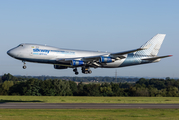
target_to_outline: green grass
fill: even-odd
[[[83,96],[85,97],[75,96],[0,96],[0,102],[35,102],[52,103],[179,103],[179,97],[89,97]]]
[[[74,120],[99,120],[119,120],[117,119],[126,120],[132,120],[136,119],[147,120],[156,119],[154,120],[167,119],[175,119],[175,120],[179,119],[179,109],[104,109],[93,109],[95,110],[89,109],[43,109],[0,109],[0,120],[50,120],[48,119],[53,120],[69,120],[67,119]]]
[[[48,119],[57,120],[87,120],[119,120],[117,119],[126,120],[133,120],[137,119],[146,120],[157,119],[155,120],[166,119],[170,119],[179,120],[179,109],[0,109],[0,120],[33,120],[50,120]],[[2,102],[34,102],[55,103],[179,103],[179,97],[82,97],[66,96],[68,97],[60,96],[0,96],[0,104],[2,104]]]

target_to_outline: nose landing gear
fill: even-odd
[[[26,65],[25,61],[21,61],[24,63],[23,68],[24,69],[28,68],[26,66]]]

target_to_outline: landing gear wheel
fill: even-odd
[[[76,67],[74,70],[73,68],[73,72],[77,72],[77,71]]]
[[[76,67],[75,69],[74,67],[73,72],[75,72],[75,75],[78,75],[79,74]]]
[[[88,70],[88,73],[91,74],[93,72],[90,70]]]
[[[24,65],[23,68],[24,69],[28,68]]]
[[[83,67],[81,68],[82,72],[82,73],[87,74],[91,74],[93,72],[88,68],[90,67]]]
[[[75,75],[78,75],[80,73],[76,72],[75,71]]]

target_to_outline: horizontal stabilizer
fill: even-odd
[[[163,58],[170,57],[173,55],[168,55],[166,56],[155,57],[149,58],[145,58],[141,60],[154,60]]]

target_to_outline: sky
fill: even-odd
[[[0,75],[7,73],[14,75],[29,75],[36,76],[40,75],[51,76],[75,76],[72,69],[58,70],[54,69],[53,65],[33,63],[27,62],[27,69],[22,69],[23,64],[22,61],[14,59],[7,55],[7,51],[12,48],[15,47],[21,43],[31,43],[44,44],[56,47],[73,49],[102,51],[115,52],[121,52],[138,48],[158,33],[166,34],[166,36],[159,52],[158,56],[167,55],[173,55],[173,57],[163,59],[157,63],[118,68],[104,68],[92,69],[92,74],[82,74],[79,68],[80,73],[78,76],[84,76],[88,77],[93,76],[115,76],[115,70],[118,76],[152,77],[164,77],[179,78],[178,70],[179,66],[179,46],[178,48],[179,40],[179,0],[152,0],[148,1],[140,0],[84,0],[31,0],[27,1],[21,0],[0,0],[0,43],[1,44],[0,51]]]

